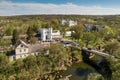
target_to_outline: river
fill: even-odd
[[[88,75],[91,73],[97,73],[95,69],[87,64],[83,62],[79,62],[81,63],[75,63],[65,71],[61,71],[60,74],[63,76],[73,75],[70,77],[70,80],[87,80]]]

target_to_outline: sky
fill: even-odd
[[[32,15],[49,14],[63,14],[70,15],[68,14],[84,15],[111,15],[120,14],[120,0],[0,0],[0,16],[6,16],[23,15]]]

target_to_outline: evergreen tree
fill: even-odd
[[[28,35],[27,39],[28,41],[32,39],[34,37],[34,33],[32,29],[32,27],[29,27],[27,31],[27,35]]]
[[[16,44],[16,43],[19,39],[19,34],[17,29],[14,29],[13,33],[13,37],[12,42],[13,45]]]

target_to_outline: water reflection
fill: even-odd
[[[72,65],[72,66],[67,69],[69,70],[63,71],[60,73],[64,76],[70,75],[71,73],[72,77],[70,77],[70,80],[87,80],[88,75],[91,73],[97,73],[94,68],[93,68],[87,64],[83,62],[78,63]]]

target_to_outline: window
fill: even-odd
[[[20,46],[23,47],[23,45]]]
[[[21,52],[22,52],[21,48],[20,51]]]
[[[24,49],[24,52],[26,52],[26,49]]]

